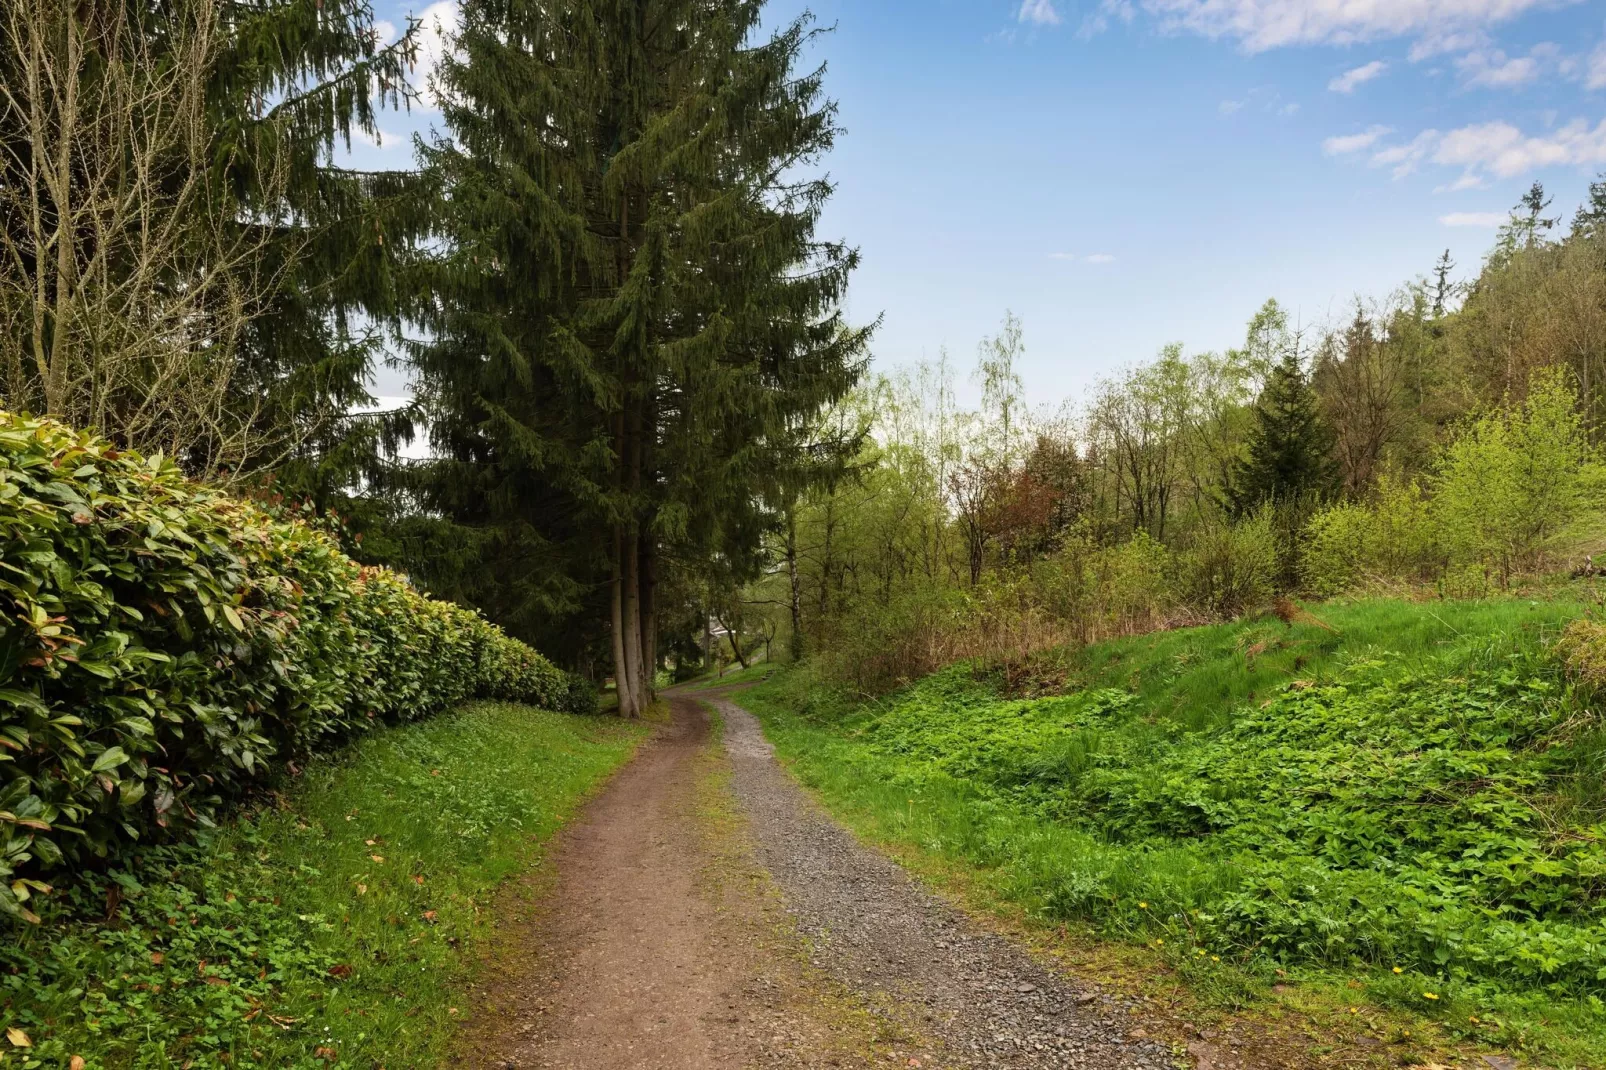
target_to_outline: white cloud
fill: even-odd
[[[1592,90],[1606,88],[1606,41],[1603,41],[1592,54],[1588,61],[1586,75],[1586,87]]]
[[[1566,73],[1568,62],[1560,56],[1560,49],[1554,44],[1544,43],[1534,47],[1525,57],[1509,57],[1500,49],[1476,49],[1457,59],[1456,65],[1466,79],[1466,85],[1490,88],[1516,88],[1535,81],[1548,66]]]
[[[1443,226],[1454,227],[1498,228],[1509,219],[1508,214],[1495,212],[1458,212],[1441,216],[1439,220]]]
[[[1300,103],[1291,101],[1285,101],[1280,91],[1271,86],[1252,87],[1241,99],[1228,99],[1218,102],[1218,112],[1224,116],[1231,116],[1247,108],[1251,108],[1264,113],[1287,117],[1300,111]]]
[[[376,21],[373,26],[376,42],[382,46],[387,45],[395,41],[398,35],[397,28],[393,22],[381,19]]]
[[[1439,32],[1430,32],[1413,43],[1408,55],[1410,62],[1415,63],[1449,53],[1464,52],[1488,46],[1489,37],[1480,30],[1447,30]]]
[[[1543,135],[1528,136],[1511,124],[1497,121],[1464,127],[1446,134],[1434,154],[1435,163],[1461,166],[1471,170],[1487,170],[1500,177],[1512,177],[1537,168],[1549,166],[1598,166],[1606,163],[1606,119],[1591,128],[1585,120],[1576,120]]]
[[[1051,0],[1022,0],[1017,17],[1019,22],[1040,25],[1057,25],[1061,23],[1062,19]]]
[[[1372,147],[1383,137],[1392,132],[1392,128],[1384,126],[1374,126],[1363,132],[1355,134],[1330,137],[1323,141],[1322,148],[1325,155],[1336,156],[1352,154]]]
[[[406,137],[381,129],[376,130],[375,134],[371,135],[359,128],[353,126],[352,133],[353,139],[374,148],[385,149],[393,148],[406,143]]]
[[[460,19],[460,10],[457,0],[438,0],[424,9],[420,16],[419,44],[414,76],[415,84],[420,87],[425,105],[432,108],[438,106],[439,101],[430,84],[435,71],[450,49],[452,37],[456,34]]]
[[[1529,135],[1510,123],[1499,121],[1474,124],[1443,133],[1429,129],[1419,134],[1409,142],[1381,147],[1369,158],[1373,167],[1392,166],[1396,178],[1410,173],[1426,162],[1461,169],[1463,175],[1447,189],[1455,191],[1479,187],[1488,174],[1507,179],[1546,167],[1574,166],[1588,169],[1606,166],[1606,119],[1593,125],[1581,118],[1538,135]],[[1342,155],[1373,147],[1387,131],[1376,127],[1366,133],[1326,139],[1322,150],[1329,155]]]
[[[1097,253],[1089,255],[1085,258],[1087,263],[1094,264],[1102,264],[1114,262],[1116,257],[1110,254],[1104,253]]]
[[[1103,32],[1109,28],[1112,18],[1127,24],[1132,23],[1138,14],[1132,0],[1101,0],[1099,7],[1085,17],[1078,31],[1079,37],[1090,38]]]
[[[1433,149],[1439,138],[1438,130],[1427,130],[1417,135],[1411,142],[1382,149],[1372,155],[1369,163],[1374,167],[1389,166],[1393,168],[1393,178],[1399,179],[1414,172],[1422,161]]]
[[[1352,93],[1359,86],[1380,76],[1387,67],[1387,62],[1380,60],[1375,60],[1362,66],[1351,69],[1330,81],[1328,87],[1330,91],[1347,94]]]
[[[1143,8],[1161,21],[1162,29],[1237,39],[1247,51],[1256,52],[1285,46],[1319,44],[1344,45],[1390,37],[1413,36],[1428,40],[1443,40],[1515,19],[1529,11],[1583,0],[1142,0]]]
[[[1486,188],[1489,184],[1485,177],[1470,172],[1462,175],[1451,183],[1434,188],[1435,194],[1444,193],[1453,193]]]

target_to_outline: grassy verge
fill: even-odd
[[[1394,1061],[1431,1042],[1520,1049],[1558,1066],[1606,1066],[1606,1009],[1600,1001],[1606,916],[1597,888],[1602,856],[1601,736],[1596,717],[1566,692],[1545,649],[1580,604],[1519,601],[1419,604],[1374,601],[1316,607],[1321,622],[1252,621],[1099,644],[1005,681],[957,666],[875,704],[848,703],[802,669],[746,693],[783,757],[847,821],[869,837],[927,858],[927,872],[964,871],[958,880],[1045,923],[1067,923],[1141,949],[1204,1003],[1233,1008],[1268,1001],[1336,1019],[1359,1045],[1384,1046]]]
[[[58,893],[39,926],[9,932],[0,953],[0,1029],[17,1031],[0,1042],[0,1067],[114,1067],[424,1067],[437,1065],[449,1041],[472,963],[489,930],[485,909],[504,879],[537,861],[541,846],[592,787],[628,757],[647,729],[638,724],[554,714],[508,703],[479,703],[454,715],[381,733],[335,761],[311,767],[277,807],[231,824],[199,847],[149,852],[138,867]]]

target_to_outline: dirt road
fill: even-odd
[[[1177,1065],[1167,1048],[1124,1032],[1122,1007],[1076,990],[1001,938],[982,931],[916,885],[893,862],[862,846],[821,812],[775,762],[756,721],[727,698],[672,697],[672,720],[563,834],[553,857],[556,879],[527,925],[508,934],[513,962],[488,990],[464,1041],[461,1065],[566,1070],[690,1070],[777,1066],[1170,1068]],[[711,729],[710,706],[723,722],[722,740]]]

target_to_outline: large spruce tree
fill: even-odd
[[[770,517],[767,496],[800,468],[795,428],[852,387],[861,370],[865,332],[845,327],[838,307],[857,254],[814,233],[831,185],[811,170],[835,138],[834,107],[822,95],[822,70],[796,70],[812,31],[804,21],[762,37],[759,0],[465,0],[455,55],[438,76],[447,132],[426,152],[427,169],[443,200],[441,251],[421,279],[417,316],[429,338],[415,353],[435,461],[407,482],[426,510],[449,526],[434,542],[459,548],[451,569],[423,569],[436,586],[472,598],[507,625],[559,649],[550,622],[560,621],[573,657],[605,629],[623,714],[635,714],[649,700],[657,657],[657,580],[662,569],[739,568],[751,561]]]

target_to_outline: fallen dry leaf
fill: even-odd
[[[151,952],[150,959],[151,963],[155,965],[161,965],[165,960],[165,953],[160,951]]]
[[[377,864],[383,864],[385,860],[383,856],[375,854],[370,856],[372,861]]]
[[[15,1047],[22,1048],[32,1046],[31,1040],[25,1032],[18,1028],[10,1027],[6,1031],[7,1040]]]
[[[349,977],[352,973],[353,969],[350,965],[344,964],[341,964],[330,967],[328,970],[329,975],[338,979],[344,979]]]
[[[82,1056],[74,1055],[69,1062],[69,1070],[85,1070],[86,1062]]]

